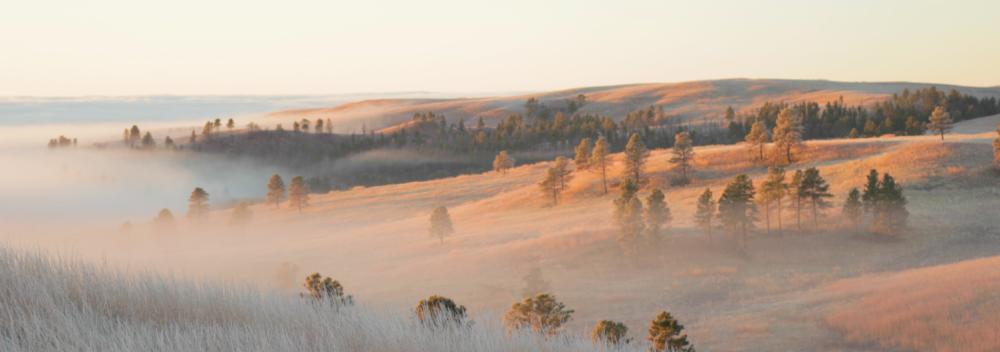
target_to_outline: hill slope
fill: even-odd
[[[517,96],[461,99],[387,99],[358,101],[330,108],[290,110],[271,113],[267,117],[274,122],[322,118],[329,118],[340,131],[359,131],[364,123],[370,131],[383,128],[409,120],[416,112],[432,112],[444,115],[451,119],[461,118],[472,124],[475,117],[483,116],[488,125],[512,113],[524,113],[524,103],[533,96],[546,105],[563,107],[566,100],[581,94],[586,95],[588,103],[580,112],[607,115],[619,120],[629,112],[652,105],[662,105],[666,113],[684,120],[719,119],[728,105],[739,111],[752,109],[768,101],[785,102],[814,101],[824,103],[842,98],[850,105],[867,104],[907,89],[911,90],[933,86],[943,90],[955,89],[967,94],[1000,96],[1000,87],[981,88],[922,83],[890,82],[869,83],[865,82],[839,82],[819,80],[727,79],[678,83],[655,83],[579,88]]]
[[[228,226],[229,210],[214,211],[208,223],[180,222],[178,231],[162,233],[140,224],[130,232],[107,234],[108,229],[80,229],[48,236],[34,233],[17,239],[33,246],[46,241],[48,246],[76,250],[94,259],[139,268],[153,267],[193,277],[246,281],[290,293],[297,292],[302,276],[317,271],[338,279],[359,301],[401,311],[411,310],[417,299],[438,293],[452,298],[478,314],[500,313],[529,291],[550,291],[576,311],[568,330],[582,334],[601,318],[626,322],[635,338],[642,339],[649,320],[660,310],[670,310],[688,329],[693,342],[704,350],[882,350],[881,346],[856,346],[826,324],[826,312],[809,304],[826,297],[815,290],[842,279],[1000,255],[1000,225],[990,211],[1000,196],[996,175],[988,169],[992,159],[989,141],[997,135],[980,120],[961,122],[943,143],[933,136],[811,141],[793,169],[816,166],[830,183],[834,205],[813,230],[811,218],[798,230],[795,215],[785,211],[783,236],[758,226],[743,257],[726,248],[727,236],[717,235],[713,244],[691,222],[696,196],[708,186],[718,195],[726,182],[738,173],[748,173],[758,185],[767,169],[748,162],[743,145],[697,147],[693,185],[668,188],[666,180],[675,172],[667,150],[652,150],[647,169],[654,187],[664,188],[674,219],[664,240],[644,247],[640,256],[623,256],[616,241],[618,233],[612,219],[612,202],[619,192],[613,183],[610,195],[601,194],[596,173],[577,172],[561,205],[549,208],[537,187],[549,162],[519,166],[504,175],[490,172],[428,181],[339,191],[312,197],[310,206],[301,211],[264,204],[252,206],[254,217],[251,226]],[[911,234],[897,240],[883,240],[846,231],[837,213],[846,191],[863,183],[865,174],[872,168],[891,173],[904,185],[909,202]],[[426,235],[431,208],[447,205],[457,232],[442,243]],[[618,176],[622,170],[620,161],[608,174]],[[983,119],[995,125],[1000,116]]]

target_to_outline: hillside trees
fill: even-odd
[[[529,329],[537,333],[547,336],[552,336],[558,334],[563,324],[569,321],[574,311],[566,308],[564,304],[556,299],[556,297],[550,294],[539,294],[539,295],[525,299],[521,302],[514,303],[504,316],[504,324],[511,330]]]
[[[329,277],[323,277],[319,272],[306,276],[303,286],[306,292],[300,295],[318,304],[328,304],[332,306],[337,307],[353,304],[353,296],[345,294],[344,288],[340,282]]]
[[[669,225],[672,218],[671,212],[669,207],[665,200],[663,192],[658,189],[654,189],[648,197],[646,201],[645,219],[647,232],[651,241],[656,241],[660,239],[662,229],[665,225]]]
[[[622,185],[622,193],[620,197],[614,201],[614,219],[620,231],[618,242],[627,256],[638,251],[638,243],[645,228],[645,224],[643,220],[643,207],[642,203],[637,196],[638,187],[633,179],[626,179]]]
[[[208,214],[208,208],[209,195],[206,191],[199,187],[197,187],[190,193],[188,204],[188,217],[194,219],[204,219]]]
[[[687,334],[683,334],[684,326],[679,323],[670,313],[663,311],[658,314],[651,322],[648,331],[648,339],[651,345],[651,351],[656,352],[695,352],[694,347],[688,340]]]
[[[829,191],[829,187],[826,181],[820,174],[819,170],[814,167],[805,170],[802,181],[799,185],[799,189],[797,193],[809,202],[814,224],[814,230],[818,228],[818,219],[819,215],[822,210],[830,207],[832,205],[825,199],[833,197]]]
[[[569,168],[568,159],[560,156],[555,159],[554,165],[547,170],[545,178],[538,184],[543,193],[551,197],[552,205],[558,205],[559,199],[562,191],[566,189],[568,183],[572,178],[572,172]]]
[[[873,230],[877,233],[890,236],[897,236],[906,230],[909,213],[906,207],[907,201],[903,193],[902,187],[896,183],[894,178],[886,172],[879,184],[876,207],[873,226]]]
[[[575,149],[575,154],[574,163],[577,170],[586,170],[589,168],[589,164],[591,157],[591,143],[589,138],[582,138]]]
[[[731,233],[739,235],[738,240],[738,247],[745,250],[747,235],[756,219],[757,210],[754,203],[755,189],[749,177],[744,174],[740,174],[733,179],[726,187],[718,202],[718,207],[719,217],[722,223]]]
[[[296,176],[292,178],[289,188],[288,193],[289,206],[296,208],[300,213],[303,208],[308,206],[309,198],[309,190],[302,176]]]
[[[602,182],[603,195],[608,193],[607,186],[607,168],[611,165],[611,160],[608,155],[609,153],[609,147],[606,139],[602,136],[600,136],[595,143],[590,155],[591,159],[588,163],[591,171],[600,173]]]
[[[802,192],[802,184],[804,180],[804,174],[802,170],[796,170],[788,186],[789,191],[788,195],[790,199],[790,207],[795,211],[796,227],[799,232],[802,232],[801,221],[801,216],[804,204],[805,196]]]
[[[282,179],[279,174],[275,174],[268,180],[267,188],[266,199],[268,203],[273,203],[276,208],[279,206],[280,202],[284,200],[286,195],[286,190],[285,185]]]
[[[774,203],[776,212],[777,228],[779,236],[782,234],[782,201],[788,192],[788,186],[785,182],[786,174],[784,168],[780,167],[771,167],[768,171],[768,177],[761,186],[761,192],[760,203],[762,203],[764,209],[766,229],[767,233],[770,233],[771,223],[770,219],[771,207]]]
[[[465,307],[455,303],[452,299],[437,295],[433,295],[425,299],[420,300],[415,309],[415,313],[418,319],[424,326],[433,327],[442,327],[447,328],[464,326],[467,318]]]
[[[591,339],[594,344],[603,344],[609,346],[617,346],[623,344],[628,344],[631,340],[627,337],[628,329],[624,323],[608,320],[600,320],[594,327],[591,332]]]
[[[859,232],[863,216],[863,208],[860,191],[856,188],[852,188],[849,192],[841,211],[843,218],[849,221],[855,233]]]
[[[625,148],[624,157],[625,165],[623,179],[630,179],[637,187],[641,188],[647,181],[643,170],[649,154],[650,153],[641,139],[639,134],[633,133],[630,137]]]
[[[712,243],[713,220],[716,214],[717,205],[710,188],[706,188],[704,192],[699,197],[696,206],[696,211],[694,217],[694,223],[706,233],[710,243]]]
[[[439,206],[433,210],[430,219],[430,226],[428,231],[430,236],[438,239],[443,244],[444,238],[449,236],[454,233],[453,223],[452,222],[447,208],[443,206]]]
[[[669,161],[677,166],[681,172],[681,177],[677,180],[676,184],[681,185],[689,183],[690,180],[688,176],[694,156],[694,151],[692,141],[688,132],[680,132],[675,135],[675,141],[672,150],[672,157]]]
[[[773,132],[773,140],[775,148],[775,161],[789,164],[794,162],[793,153],[802,147],[802,123],[799,117],[792,109],[786,108],[779,112]]]
[[[515,159],[509,155],[506,150],[501,150],[496,156],[492,164],[494,172],[495,171],[502,174],[506,174],[508,170],[512,168],[515,163]]]
[[[930,116],[929,122],[926,127],[930,130],[937,132],[940,136],[941,140],[944,140],[944,134],[952,129],[954,123],[949,112],[942,106],[936,106]]]
[[[765,161],[765,148],[770,139],[770,137],[766,127],[762,121],[753,122],[750,132],[746,136],[745,141],[747,144],[748,149],[750,149],[750,155],[756,155],[756,157],[752,157],[751,160]]]

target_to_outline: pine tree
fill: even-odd
[[[288,192],[289,206],[297,208],[300,213],[303,207],[307,207],[309,202],[308,187],[301,176],[294,176],[291,181]]]
[[[669,160],[681,170],[681,177],[677,183],[678,184],[685,184],[689,183],[688,174],[691,168],[691,163],[694,158],[693,144],[688,132],[680,132],[675,135],[675,141],[672,150],[673,157]]]
[[[159,232],[169,232],[174,230],[176,226],[175,223],[175,219],[171,211],[166,208],[162,208],[158,213],[153,222],[154,229]]]
[[[628,330],[627,326],[622,323],[608,320],[600,320],[591,331],[591,338],[593,343],[599,345],[605,345],[611,347],[627,344],[631,341],[627,336]]]
[[[137,125],[133,125],[130,130],[129,135],[129,145],[133,147],[135,146],[135,144],[139,142],[142,137],[142,136],[141,132]]]
[[[721,222],[733,233],[739,233],[739,248],[746,250],[747,235],[753,224],[756,219],[756,207],[754,203],[755,190],[751,180],[746,174],[740,174],[733,179],[726,187],[718,202],[718,211]]]
[[[200,187],[196,187],[189,196],[188,217],[196,219],[202,219],[208,215],[208,208],[209,194]]]
[[[345,295],[344,288],[340,282],[329,277],[324,277],[319,273],[313,273],[305,278],[303,285],[306,291],[300,296],[310,299],[317,304],[329,304],[335,307],[345,306],[354,304],[352,295]]]
[[[197,136],[195,130],[192,129],[189,139],[189,144],[192,145],[196,143],[197,141]]]
[[[694,216],[694,221],[707,235],[711,244],[713,242],[712,237],[713,223],[712,221],[716,214],[717,205],[714,199],[710,188],[706,188],[705,190],[698,199],[696,212]]]
[[[940,134],[941,140],[944,140],[944,134],[953,128],[953,122],[949,112],[942,106],[936,106],[930,117],[929,123],[927,125],[927,129],[935,131]]]
[[[786,163],[790,164],[794,161],[793,153],[802,147],[802,122],[799,116],[790,108],[785,108],[778,115],[775,127],[773,131],[773,139],[775,147],[776,156],[775,161],[784,159]]]
[[[877,210],[880,199],[880,185],[879,174],[876,169],[871,169],[866,178],[866,183],[863,190],[862,198],[863,212],[873,219]]]
[[[233,119],[231,118],[229,118],[226,124],[227,129],[232,130],[234,127],[235,129],[235,123]]]
[[[683,333],[684,326],[679,323],[670,313],[663,311],[656,316],[651,322],[648,331],[648,339],[651,345],[651,351],[656,352],[694,352],[694,348],[688,340],[687,335]]]
[[[540,294],[536,296],[527,298],[524,301],[515,303],[504,316],[504,323],[509,329],[513,330],[530,329],[535,332],[547,336],[553,336],[559,333],[562,326],[570,320],[574,311],[566,308],[564,304],[558,301],[555,296],[548,294]]]
[[[611,160],[608,156],[609,152],[607,142],[603,136],[599,136],[591,152],[591,159],[588,163],[591,167],[592,171],[601,173],[603,194],[608,194],[607,185],[607,168],[611,165]]]
[[[768,134],[767,128],[762,121],[757,121],[752,125],[751,130],[746,136],[745,140],[749,149],[751,149],[751,155],[758,155],[758,158],[751,158],[763,161],[765,158],[765,148],[770,138]]]
[[[665,197],[662,191],[655,188],[646,200],[646,207],[645,214],[646,226],[649,237],[654,242],[660,239],[662,227],[669,226],[672,217],[670,209],[668,205],[665,201]]]
[[[425,299],[420,300],[414,311],[418,319],[424,326],[436,328],[446,328],[459,327],[465,325],[466,315],[466,307],[455,303],[452,299],[437,295],[433,295]]]
[[[443,244],[443,240],[454,233],[453,225],[447,208],[443,206],[439,206],[433,210],[430,219],[430,223],[429,232],[430,236],[439,239],[440,243]]]
[[[859,232],[861,220],[862,220],[863,212],[860,191],[856,188],[852,188],[849,193],[841,211],[842,216],[849,221],[854,229],[855,233]]]
[[[614,218],[620,231],[620,235],[618,239],[619,244],[627,254],[633,254],[637,251],[638,241],[644,229],[643,214],[643,205],[636,195],[638,188],[633,179],[625,179],[622,185],[622,195],[614,201]]]
[[[874,223],[874,227],[876,232],[891,236],[896,236],[901,234],[906,229],[909,213],[906,208],[907,202],[901,186],[897,184],[892,176],[887,173],[885,173],[879,185],[879,200]]]
[[[286,195],[286,190],[285,185],[282,179],[279,174],[274,174],[269,180],[267,186],[267,191],[266,198],[268,203],[273,203],[276,208],[279,206],[280,202],[284,200]]]
[[[790,202],[790,207],[794,210],[796,219],[796,227],[799,232],[802,232],[801,221],[801,215],[803,207],[803,201],[805,196],[802,192],[802,185],[804,178],[804,173],[800,170],[796,170],[788,186]]]
[[[625,166],[623,179],[631,179],[636,186],[641,188],[647,182],[643,169],[649,154],[649,152],[638,134],[633,133],[629,139],[625,149]]]
[[[153,137],[150,132],[147,131],[143,137],[142,138],[141,142],[142,148],[147,149],[151,149],[155,147],[155,141]]]
[[[173,139],[169,136],[166,136],[164,140],[164,147],[170,149],[176,148],[175,147],[175,143]]]
[[[814,230],[818,229],[818,217],[822,209],[828,208],[832,205],[825,199],[833,196],[829,191],[829,186],[820,174],[818,169],[813,167],[806,170],[800,186],[801,191],[799,193],[809,202],[814,222]]]
[[[575,157],[574,162],[577,170],[587,170],[589,167],[589,163],[591,156],[591,147],[589,138],[582,138],[579,143],[575,149]]]
[[[568,182],[572,179],[572,172],[569,168],[568,159],[561,156],[556,158],[553,166],[547,170],[546,177],[539,184],[544,194],[552,196],[552,205],[558,205],[559,198],[561,194],[567,187]]]
[[[764,206],[765,220],[768,234],[770,231],[770,214],[771,204],[775,204],[777,227],[779,236],[782,235],[782,201],[788,193],[788,186],[785,182],[786,174],[784,168],[778,167],[769,167],[768,177],[761,186],[761,199]]]
[[[507,171],[514,166],[515,161],[514,158],[510,157],[506,150],[501,150],[496,156],[493,162],[493,170],[501,174],[506,174]]]

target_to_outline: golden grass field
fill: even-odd
[[[616,231],[612,221],[612,200],[619,190],[601,195],[598,174],[577,172],[561,204],[551,208],[536,187],[549,163],[521,165],[504,175],[492,172],[420,182],[338,191],[312,197],[310,206],[300,212],[283,205],[255,204],[253,223],[243,227],[226,225],[230,209],[215,210],[208,224],[198,225],[182,221],[175,233],[157,233],[144,223],[128,234],[100,227],[81,227],[72,233],[8,239],[12,244],[58,248],[135,271],[157,270],[184,277],[251,283],[262,288],[296,293],[300,279],[314,270],[338,279],[363,304],[404,311],[431,294],[442,294],[468,307],[472,316],[495,316],[521,297],[526,273],[539,267],[551,291],[576,312],[569,329],[586,332],[598,319],[625,321],[635,338],[643,339],[646,325],[658,310],[669,310],[685,324],[699,351],[818,350],[872,351],[892,348],[932,351],[995,350],[1000,340],[996,328],[1000,307],[996,296],[1000,249],[1000,223],[996,221],[1000,181],[989,168],[996,116],[961,124],[942,142],[933,136],[814,141],[807,143],[799,161],[788,169],[818,166],[836,196],[815,230],[807,220],[802,231],[796,231],[794,216],[784,211],[784,236],[754,232],[746,255],[737,255],[722,243],[711,244],[691,223],[696,195],[709,186],[718,195],[726,182],[737,173],[747,173],[758,183],[767,169],[748,160],[744,145],[696,147],[694,182],[684,187],[667,186],[674,173],[667,150],[653,150],[647,165],[652,187],[663,187],[674,218],[665,241],[646,247],[635,257],[623,257],[615,241]],[[838,218],[840,204],[849,188],[861,186],[870,168],[893,174],[904,186],[910,205],[912,232],[896,241],[851,234]],[[448,207],[457,232],[442,244],[427,235],[429,213],[439,204]],[[616,176],[622,172],[618,164],[608,174]]]

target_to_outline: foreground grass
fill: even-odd
[[[432,330],[421,326],[409,312],[392,314],[380,313],[362,307],[334,308],[308,304],[297,298],[264,293],[248,288],[210,284],[199,284],[154,274],[129,275],[113,268],[85,264],[80,261],[48,258],[38,254],[18,252],[0,248],[0,350],[9,351],[602,351],[609,348],[593,345],[581,336],[561,336],[547,340],[529,333],[516,332],[508,334],[494,319],[482,318],[469,328]],[[633,345],[636,351],[645,346]]]

